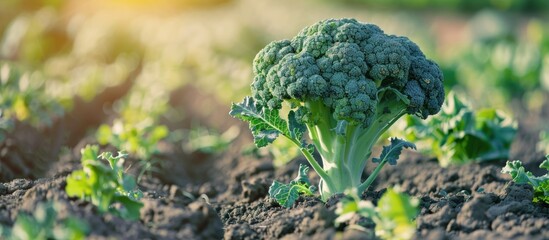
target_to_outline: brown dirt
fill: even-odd
[[[36,152],[49,162],[46,169],[29,166],[28,171],[34,174],[4,175],[0,184],[0,224],[11,226],[20,212],[32,212],[37,203],[47,201],[58,201],[62,207],[58,220],[74,215],[92,226],[89,239],[111,238],[120,239],[341,239],[372,239],[373,223],[367,219],[357,218],[351,220],[353,224],[360,224],[369,231],[352,230],[348,225],[334,227],[336,197],[325,203],[314,197],[300,198],[291,209],[282,208],[267,196],[267,191],[272,180],[288,181],[296,176],[299,163],[305,163],[304,159],[297,159],[277,170],[273,167],[271,159],[240,155],[240,149],[250,141],[247,131],[243,131],[242,136],[228,151],[220,155],[183,152],[180,143],[162,142],[162,152],[157,156],[161,161],[159,171],[141,182],[140,187],[145,194],[140,220],[136,222],[126,221],[110,214],[100,215],[94,206],[87,202],[68,197],[64,190],[66,177],[72,170],[80,168],[78,151],[83,145],[94,141],[83,137],[69,152],[49,147],[46,153]],[[387,166],[381,173],[371,189],[361,196],[375,203],[387,186],[399,185],[407,193],[422,200],[420,214],[417,218],[417,239],[549,239],[549,205],[532,203],[533,190],[530,186],[509,183],[510,178],[499,172],[505,162],[497,162],[440,168],[435,161],[411,152],[405,152],[397,167]],[[525,161],[528,169],[533,170],[543,159],[543,155],[534,151],[533,142],[537,141],[536,132],[527,124],[520,124],[520,132],[512,149],[512,157]],[[31,153],[33,151],[15,140],[5,154],[13,154],[17,148]],[[217,117],[220,129],[237,122],[226,117]],[[32,139],[32,128],[18,130],[22,137]],[[228,111],[225,106],[218,106],[213,114]],[[31,156],[21,156],[23,162],[36,160]],[[318,177],[311,171],[310,176],[314,184],[318,182]],[[1,158],[0,166],[7,164],[5,158]],[[180,90],[187,94],[197,91]],[[178,98],[174,98],[173,104],[178,104]]]

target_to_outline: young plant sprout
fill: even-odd
[[[538,167],[547,171],[547,173],[543,175],[539,176],[534,176],[532,172],[526,171],[520,160],[507,161],[505,166],[500,172],[504,173],[511,175],[512,179],[515,183],[522,184],[526,183],[532,185],[534,192],[533,203],[543,202],[549,205],[549,155],[547,155],[545,160]]]
[[[140,200],[144,194],[138,188],[135,180],[133,176],[125,174],[123,165],[126,155],[119,152],[117,156],[113,156],[110,152],[104,152],[100,154],[98,145],[88,145],[81,150],[82,158],[81,156],[82,169],[73,171],[67,178],[67,183],[65,190],[69,197],[77,197],[89,201],[98,208],[101,213],[109,212],[128,220],[138,220],[140,215],[140,208],[144,206]],[[108,162],[108,166],[103,163],[102,159]]]
[[[321,178],[319,189],[322,200],[351,188],[361,192],[368,188],[386,162],[394,166],[402,148],[415,148],[414,144],[398,139],[391,139],[391,145],[384,148],[382,157],[372,159],[379,164],[366,180],[362,182],[362,175],[373,146],[384,132],[405,114],[416,115],[424,119],[438,112],[444,100],[443,77],[438,65],[425,57],[417,45],[405,37],[387,35],[376,25],[359,22],[353,19],[328,19],[307,27],[291,40],[276,41],[269,44],[256,55],[253,64],[254,80],[251,85],[252,95],[240,103],[232,105],[230,115],[250,123],[250,127],[257,147],[265,147],[281,135],[289,139],[295,144]],[[282,118],[280,114],[284,105],[290,109],[287,118]],[[321,155],[321,166],[312,155],[315,149]],[[312,144],[306,143],[303,138],[307,130]]]

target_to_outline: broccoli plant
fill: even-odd
[[[386,34],[376,25],[359,22],[353,19],[328,19],[307,27],[291,40],[276,41],[269,44],[256,55],[253,64],[254,79],[251,85],[252,95],[240,103],[232,105],[230,115],[249,122],[256,146],[260,148],[271,143],[280,135],[289,139],[295,144],[321,178],[319,189],[322,199],[326,199],[334,194],[342,193],[349,188],[358,188],[360,192],[367,188],[387,161],[381,161],[375,171],[363,182],[361,178],[373,146],[384,132],[406,113],[425,118],[438,112],[444,100],[443,76],[437,64],[426,58],[418,46],[407,38]],[[321,156],[322,166],[312,157],[315,149]],[[303,138],[306,130],[313,144],[307,144]],[[394,146],[413,146],[397,139]],[[288,112],[287,118],[280,116],[283,105]],[[396,164],[396,160],[388,163]]]
[[[515,183],[526,183],[531,184],[534,190],[534,194],[533,203],[542,202],[549,204],[549,155],[547,155],[545,160],[540,164],[539,168],[544,169],[548,171],[545,175],[539,176],[535,176],[530,172],[525,170],[520,160],[507,161],[506,166],[500,172],[504,173],[511,175],[512,179]]]
[[[129,175],[125,175],[123,171],[123,166],[125,154],[118,153],[117,157],[108,152],[100,154],[98,146],[92,146],[88,145],[80,152],[82,153],[81,162],[84,169],[73,171],[67,178],[67,184],[65,190],[70,197],[77,197],[89,201],[96,206],[100,212],[110,212],[123,218],[131,220],[135,220],[139,219],[139,210],[143,205],[139,200],[143,194],[137,187],[135,179]],[[104,165],[100,159],[108,160],[109,166]],[[116,202],[120,206],[115,206]]]
[[[445,167],[449,165],[463,164],[469,162],[477,162],[504,159],[508,159],[511,146],[517,131],[517,125],[515,121],[501,112],[491,108],[486,108],[475,111],[465,102],[460,99],[452,90],[447,96],[447,100],[443,105],[440,113],[426,121],[422,121],[412,116],[405,116],[405,122],[399,131],[405,133],[406,138],[419,144],[420,150],[429,154],[436,156],[441,166]]]
[[[397,191],[393,189],[389,189],[380,197],[377,208],[369,201],[361,200],[355,192],[348,194],[337,206],[336,212],[339,216],[335,221],[336,225],[349,221],[355,214],[372,219],[376,223],[375,231],[376,235],[383,239],[399,239],[404,240],[413,238],[416,231],[415,217],[417,217],[419,201]]]

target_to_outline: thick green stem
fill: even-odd
[[[380,171],[387,162],[386,160],[383,161],[379,163],[379,164],[364,182],[358,186],[358,193],[361,193],[365,191],[373,182],[379,173]]]
[[[353,167],[351,168],[355,170],[354,174],[362,176],[365,166],[366,168],[367,159],[369,159],[371,154],[371,150],[378,141],[382,134],[386,132],[398,119],[406,113],[403,109],[399,111],[394,111],[394,115],[389,115],[384,118],[374,122],[368,129],[365,134],[360,137],[358,141],[362,145],[361,149],[363,149],[359,155],[364,157],[364,161],[354,161]],[[367,151],[366,154],[362,152]]]
[[[374,119],[368,128],[364,128],[360,125],[348,124],[342,133],[336,132],[336,128],[341,131],[337,126],[337,122],[333,117],[331,111],[322,102],[312,102],[305,105],[311,112],[317,114],[311,117],[315,120],[307,124],[309,135],[315,146],[322,158],[322,168],[316,161],[310,152],[302,147],[300,141],[292,140],[296,145],[300,146],[301,151],[314,169],[321,177],[319,188],[322,200],[326,200],[334,194],[341,193],[350,188],[357,188],[362,192],[372,183],[385,163],[385,162],[380,163],[370,175],[364,183],[360,182],[367,162],[370,157],[372,148],[377,142],[380,136],[392,126],[401,116],[405,114],[406,105],[404,103],[394,104],[394,101],[388,101],[388,104],[379,104]]]

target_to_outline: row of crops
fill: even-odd
[[[51,126],[54,121],[72,110],[75,98],[91,101],[104,90],[132,80],[131,89],[117,100],[112,108],[118,117],[109,120],[98,135],[100,143],[135,142],[128,133],[133,131],[135,136],[152,134],[156,140],[166,137],[163,130],[152,126],[164,117],[173,122],[184,117],[184,109],[171,109],[168,101],[171,93],[189,83],[215,95],[222,102],[227,104],[247,94],[251,74],[250,63],[256,51],[275,35],[283,36],[292,29],[279,30],[267,27],[265,21],[277,17],[276,9],[262,20],[255,22],[236,16],[240,11],[264,7],[261,3],[235,3],[221,6],[210,12],[192,11],[161,17],[152,14],[144,17],[134,18],[138,11],[113,15],[116,8],[111,9],[97,4],[97,10],[90,13],[69,14],[75,7],[58,3],[30,6],[9,2],[21,12],[0,25],[3,31],[1,76],[2,138],[12,129],[15,121],[25,122],[39,128]],[[457,24],[463,25],[460,33],[433,27],[428,31],[412,34],[410,38],[420,43],[425,52],[433,53],[444,71],[446,88],[469,94],[474,100],[475,108],[493,106],[510,114],[521,115],[522,106],[531,111],[539,111],[549,87],[549,32],[543,28],[546,19],[511,15],[495,11],[481,11],[470,16],[461,16]],[[399,20],[409,15],[386,17],[378,13],[373,13],[365,21],[374,19],[390,31],[406,33],[408,27],[426,24],[427,19],[417,17],[399,29]],[[150,155],[149,147],[125,146],[145,159]],[[435,43],[431,37],[447,34],[466,40],[457,42],[441,38]],[[229,21],[218,22],[208,16],[218,12]],[[359,11],[341,8],[337,14],[356,15]],[[447,49],[446,45],[455,45],[455,49]],[[320,16],[323,9],[331,6],[320,6]],[[114,135],[125,136],[118,140]]]
[[[440,113],[424,123],[413,116],[402,119],[390,133],[416,143],[419,151],[438,160],[442,167],[478,162],[508,159],[513,141],[522,123],[533,124],[528,130],[539,133],[536,143],[538,152],[549,153],[549,125],[540,121],[530,122],[533,115],[545,117],[549,95],[549,20],[540,13],[549,6],[543,1],[408,1],[368,1],[354,0],[336,4],[325,1],[276,4],[250,0],[234,1],[183,1],[175,5],[166,0],[157,5],[147,1],[127,6],[122,1],[86,3],[75,1],[38,1],[32,4],[24,1],[4,1],[0,6],[0,15],[0,180],[6,181],[19,177],[41,177],[28,170],[33,164],[8,156],[23,129],[34,129],[41,137],[52,133],[52,129],[65,128],[59,149],[53,149],[55,156],[82,143],[93,143],[82,149],[82,170],[74,171],[68,178],[67,193],[71,196],[85,196],[106,213],[112,204],[122,204],[128,212],[114,210],[116,214],[128,220],[138,220],[141,194],[136,187],[145,175],[158,173],[162,166],[163,143],[168,142],[178,147],[178,151],[211,155],[227,152],[238,135],[248,135],[242,125],[231,126],[228,113],[229,105],[250,94],[249,86],[253,77],[251,62],[257,52],[271,40],[288,38],[304,26],[324,18],[354,17],[361,21],[377,23],[388,33],[408,36],[439,64],[445,76],[444,86],[448,95]],[[273,158],[275,167],[279,167],[300,155],[290,142],[279,138],[271,149],[258,149],[250,142],[238,150],[243,155],[268,156]],[[93,194],[107,190],[93,188],[77,176],[96,170],[116,185],[110,191],[126,198],[101,199]],[[124,176],[123,162],[115,162],[124,156],[132,160],[131,171],[137,175],[135,179]],[[426,9],[437,9],[443,12],[426,15],[421,13]],[[79,223],[67,230],[82,235]],[[115,156],[99,152],[99,148],[121,153]],[[83,125],[71,124],[79,117],[89,122]],[[52,211],[53,205],[41,206],[40,211]],[[396,6],[404,6],[404,11],[386,11]],[[109,166],[90,160],[105,159]],[[301,9],[310,9],[310,14],[303,16]],[[360,202],[356,195],[351,201]]]

